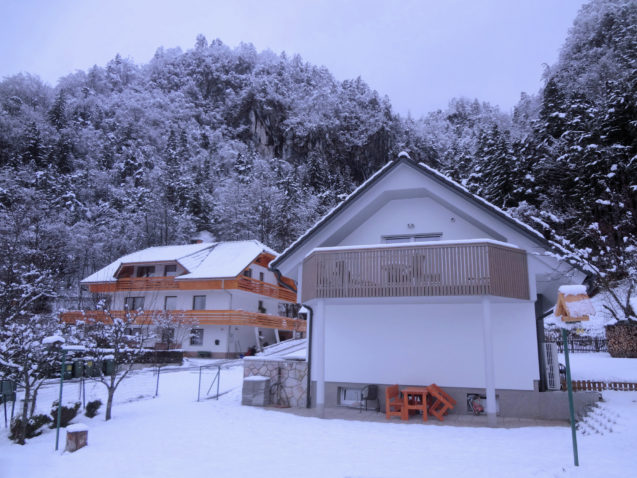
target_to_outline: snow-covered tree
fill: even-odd
[[[79,330],[82,344],[86,347],[88,356],[92,357],[99,365],[111,360],[113,364],[113,373],[107,374],[103,369],[99,368],[99,374],[95,379],[104,385],[107,390],[107,401],[105,411],[105,420],[110,420],[112,415],[113,397],[118,387],[131,371],[134,365],[145,352],[144,346],[152,336],[150,327],[151,321],[143,315],[141,311],[126,309],[123,314],[113,312],[102,303],[98,314],[93,313],[87,314],[87,318],[80,326]]]

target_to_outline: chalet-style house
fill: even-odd
[[[296,281],[300,302],[309,310],[310,362],[312,404],[320,409],[349,402],[365,384],[378,384],[381,391],[388,385],[428,385],[434,383],[443,388],[460,404],[452,413],[462,413],[469,393],[484,394],[490,422],[498,412],[503,416],[568,418],[567,394],[556,392],[541,393],[543,352],[542,313],[555,304],[559,285],[583,282],[586,274],[549,254],[550,246],[541,234],[473,194],[449,178],[403,154],[385,166],[269,264],[271,269]]]
[[[257,240],[248,241],[205,243],[148,248],[122,257],[82,281],[89,291],[106,299],[110,313],[116,316],[127,311],[142,311],[137,322],[161,324],[153,344],[158,348],[180,348],[192,355],[219,357],[234,357],[245,353],[252,347],[257,349],[304,332],[306,323],[295,318],[296,291],[291,280],[276,275],[267,267],[277,254]],[[62,320],[69,321],[83,320],[88,317],[100,317],[100,311],[70,311],[62,314]]]

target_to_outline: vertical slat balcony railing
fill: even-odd
[[[466,242],[455,244],[416,244],[404,246],[317,250],[305,259],[303,267],[302,302],[316,298],[330,298],[432,296],[490,295],[528,300],[529,292],[526,251],[492,242]]]

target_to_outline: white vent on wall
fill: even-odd
[[[546,369],[546,376],[547,388],[550,390],[560,390],[560,379],[557,343],[544,343],[544,350]]]

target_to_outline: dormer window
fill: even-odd
[[[176,276],[177,274],[177,268],[176,264],[170,264],[164,266],[164,276]]]
[[[155,274],[155,266],[138,266],[136,275],[138,278],[149,277]]]

